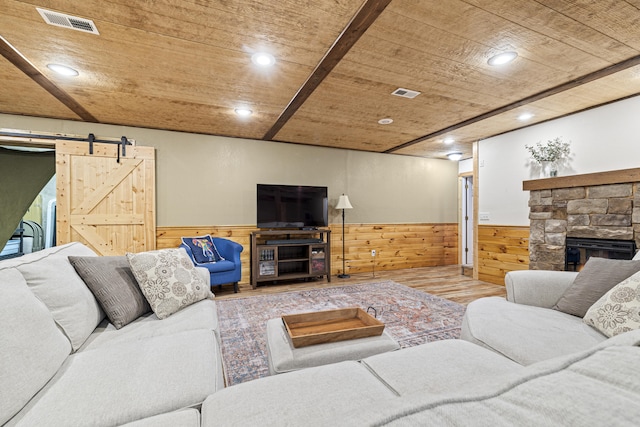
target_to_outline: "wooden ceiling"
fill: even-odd
[[[94,122],[439,158],[455,150],[470,158],[474,141],[634,95],[640,94],[640,0],[537,0],[319,0],[311,1],[279,0],[169,0],[147,1],[113,0],[62,0],[32,1],[0,0],[0,112]],[[48,25],[37,11],[37,7],[93,20],[100,35]],[[251,62],[252,53],[266,50],[276,58],[275,66],[262,70]],[[518,52],[516,61],[500,67],[487,65],[488,58],[505,50]],[[46,67],[51,63],[62,63],[80,71],[77,77],[60,77]],[[391,95],[399,87],[422,92],[413,100]],[[244,106],[254,112],[249,118],[238,118],[233,109]],[[524,112],[535,114],[528,122],[516,120]],[[378,125],[381,118],[393,118],[393,124]],[[448,136],[456,142],[444,144]]]

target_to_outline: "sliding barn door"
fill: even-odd
[[[153,147],[126,146],[126,156],[120,156],[118,161],[118,144],[93,143],[93,154],[89,154],[89,142],[56,142],[57,223],[57,243],[62,244],[74,241],[82,242],[101,255],[122,255],[126,252],[138,252],[155,249],[155,159]]]

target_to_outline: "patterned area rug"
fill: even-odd
[[[419,291],[391,281],[316,289],[217,301],[218,312],[227,385],[237,384],[269,375],[268,370],[266,343],[266,323],[268,319],[280,317],[283,315],[347,307],[360,307],[366,310],[370,305],[376,309],[378,319],[385,323],[385,330],[404,348],[437,340],[458,338],[465,307],[454,302]]]

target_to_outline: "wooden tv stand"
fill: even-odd
[[[251,233],[251,285],[254,290],[260,282],[294,279],[302,279],[325,276],[330,283],[331,279],[331,268],[330,237],[331,229],[317,229],[315,230],[267,230],[255,231]]]

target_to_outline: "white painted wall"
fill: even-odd
[[[341,222],[341,212],[333,208],[341,194],[347,193],[354,208],[346,212],[348,223],[452,223],[457,221],[458,211],[457,189],[458,165],[453,161],[272,142],[120,126],[0,114],[0,128],[87,135],[92,132],[98,137],[119,137],[123,135],[136,140],[139,145],[153,146],[156,150],[157,226],[244,225],[256,224],[256,183],[328,186],[329,200],[329,223]]]
[[[543,142],[558,137],[571,142],[571,155],[568,163],[559,169],[559,176],[572,175],[640,167],[640,95],[632,98],[555,120],[480,141],[478,145],[479,175],[479,213],[489,213],[489,220],[479,220],[480,225],[488,224],[497,225],[528,225],[528,192],[522,191],[522,181],[539,178],[539,171],[530,163],[530,156],[524,145],[532,145],[539,141]]]
[[[464,174],[469,173],[473,171],[473,158],[469,158],[471,159],[460,160],[458,166],[458,170],[459,174]]]

